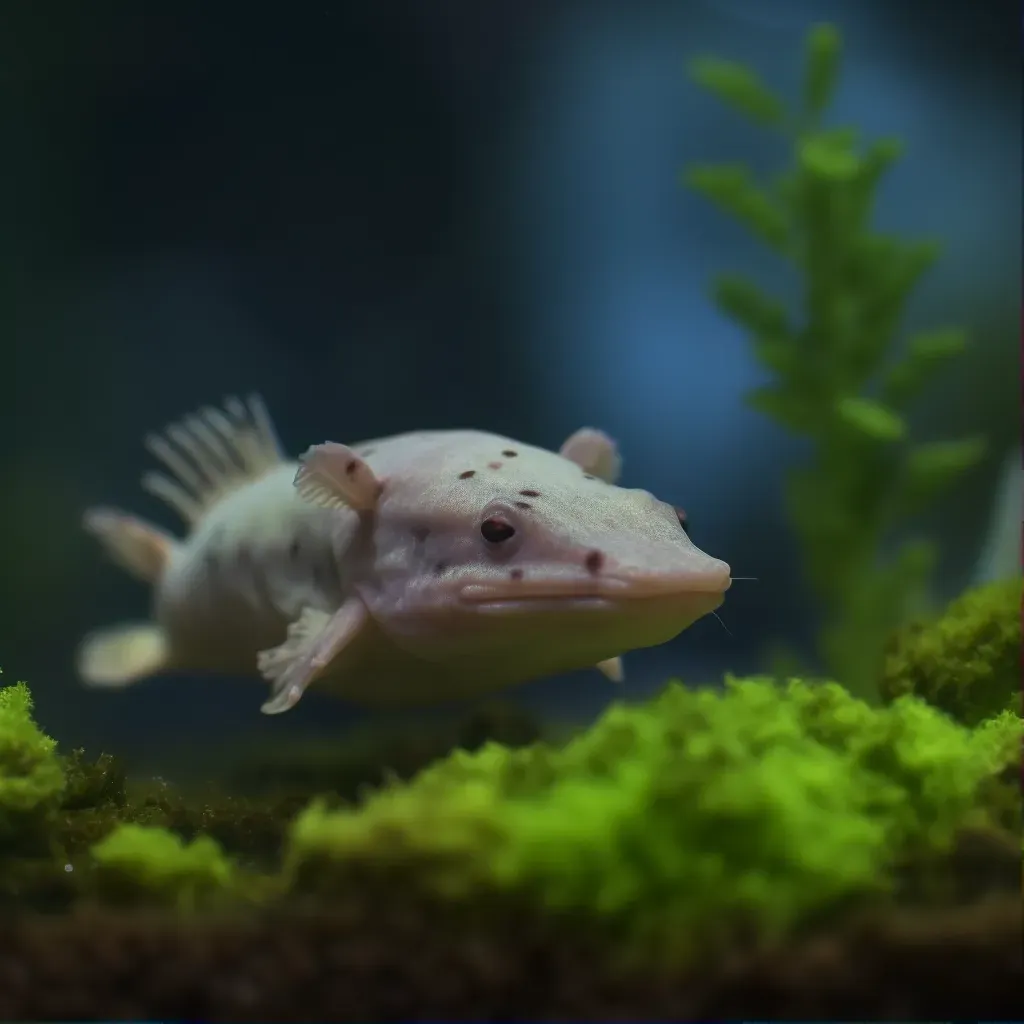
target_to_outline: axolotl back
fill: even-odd
[[[556,453],[483,432],[461,430],[416,432],[350,446],[329,442],[311,447],[298,463],[285,462],[263,405],[256,399],[201,411],[146,441],[169,472],[144,475],[143,486],[175,508],[191,528],[184,541],[117,509],[87,511],[84,524],[118,563],[154,587],[154,622],[116,626],[85,638],[79,653],[79,673],[88,685],[114,687],[165,672],[262,673],[273,689],[262,710],[272,714],[292,707],[311,683],[363,705],[423,704],[478,694],[549,674],[594,666],[621,680],[623,652],[666,642],[720,605],[731,578],[728,565],[703,553],[690,540],[675,509],[645,491],[616,486],[621,461],[611,440],[588,427],[573,434]]]

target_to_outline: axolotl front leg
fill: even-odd
[[[271,697],[260,708],[265,714],[277,714],[288,710],[296,704],[310,684],[322,674],[340,653],[356,641],[370,623],[369,612],[359,595],[351,595],[334,614],[308,607],[289,627],[286,640],[279,646],[259,653],[257,662],[260,672],[272,685]],[[327,508],[348,508],[361,512],[372,512],[381,493],[381,485],[367,464],[346,446],[332,443],[312,447],[304,457],[295,479],[296,490],[308,502]]]
[[[322,674],[340,653],[354,643],[370,624],[370,614],[358,595],[353,595],[332,615],[316,609],[306,609],[289,628],[286,640],[281,645],[258,654],[258,668],[272,685],[272,694],[262,707],[264,714],[282,713],[294,706],[311,683]],[[346,508],[363,513],[373,513],[383,487],[368,465],[347,446],[329,442],[311,448],[303,458],[295,479],[295,488],[305,500],[325,508]],[[614,484],[620,474],[621,460],[614,442],[600,431],[584,427],[568,438],[559,451],[562,456],[578,465],[587,473]],[[598,663],[596,667],[610,680],[618,682],[624,678],[621,659],[617,657]]]
[[[308,686],[319,677],[335,658],[359,636],[369,619],[366,607],[358,597],[351,597],[333,615],[314,609],[306,609],[298,619],[290,625],[287,638],[281,646],[259,653],[256,663],[262,675],[272,683],[271,697],[260,707],[264,714],[277,714],[289,710],[298,702]]]

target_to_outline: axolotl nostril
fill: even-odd
[[[83,522],[116,562],[154,587],[153,622],[118,625],[85,638],[78,654],[79,672],[88,686],[117,687],[169,671],[245,673],[258,669],[273,687],[262,711],[275,714],[293,706],[311,683],[363,705],[422,704],[469,696],[549,674],[596,666],[612,679],[622,679],[622,653],[665,642],[720,605],[730,584],[730,567],[700,551],[686,533],[684,514],[645,491],[616,486],[621,463],[613,441],[589,427],[573,434],[556,453],[476,430],[420,431],[349,446],[331,442],[312,446],[297,464],[285,461],[263,404],[254,398],[203,410],[146,439],[148,448],[168,471],[145,474],[142,486],[174,508],[190,527],[183,541],[123,511],[91,508]]]

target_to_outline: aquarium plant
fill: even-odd
[[[685,182],[739,222],[789,266],[800,282],[799,306],[792,309],[743,276],[721,275],[712,286],[715,304],[749,334],[755,356],[772,378],[748,396],[750,406],[811,443],[808,461],[788,475],[785,492],[789,518],[802,548],[805,572],[822,617],[818,655],[827,672],[861,695],[872,697],[888,633],[926,605],[934,547],[922,539],[905,539],[908,522],[982,457],[985,445],[980,436],[924,441],[910,436],[906,416],[912,404],[937,371],[965,349],[966,336],[960,329],[940,328],[901,339],[901,323],[907,299],[941,251],[935,241],[905,240],[877,229],[872,221],[879,185],[902,151],[896,138],[863,143],[854,127],[829,125],[827,117],[839,77],[841,42],[837,29],[819,24],[807,35],[802,93],[797,103],[788,106],[748,66],[709,56],[692,61],[689,72],[698,84],[760,127],[779,134],[789,151],[789,163],[771,180],[761,183],[743,164],[714,164],[689,167]]]
[[[965,724],[974,725],[1007,709],[1021,715],[1021,657],[1022,641],[1021,614],[1024,583],[1020,577],[989,583],[966,592],[936,620],[909,623],[890,639],[883,667],[881,689],[884,699],[891,700],[908,693],[916,694]]]
[[[759,977],[758,950],[775,951],[782,975],[769,968],[769,985],[800,975],[790,1005],[812,1006],[822,965],[809,950],[831,950],[842,976],[860,979],[877,951],[885,979],[899,979],[893,997],[865,997],[889,1008],[919,998],[905,971],[884,958],[907,952],[912,978],[934,973],[977,1004],[1003,1005],[985,986],[1019,989],[1021,721],[1013,655],[1021,590],[1020,581],[968,592],[936,620],[922,620],[893,638],[883,677],[884,704],[871,706],[834,682],[728,677],[722,689],[692,689],[675,682],[644,704],[614,704],[592,725],[569,739],[518,747],[491,742],[442,757],[404,781],[393,775],[374,792],[266,795],[264,807],[204,790],[184,793],[159,780],[128,782],[114,759],[63,755],[33,722],[27,686],[0,688],[0,796],[8,824],[21,823],[0,840],[0,911],[12,911],[2,950],[16,988],[0,986],[0,1014],[15,1019],[91,1019],[108,1016],[129,975],[141,1001],[133,1017],[177,1018],[204,1006],[206,1019],[220,1019],[227,992],[239,1016],[274,1018],[291,1002],[354,1000],[344,1019],[413,1018],[423,1007],[395,1010],[395,993],[427,990],[432,1019],[450,1019],[447,1000],[479,986],[481,1004],[465,1019],[489,1019],[534,984],[538,962],[543,1019],[595,1019],[593,1009],[570,1015],[563,1000],[567,991],[597,993],[587,1006],[607,1003],[604,984],[628,986],[622,1019],[750,1019],[728,1000]],[[668,1010],[647,994],[703,992],[702,1011]],[[825,1001],[817,1019],[833,1019],[843,988]],[[946,954],[966,934],[978,951]],[[61,980],[45,991],[30,981],[41,976]],[[874,915],[875,932],[856,931]],[[50,991],[71,1001],[48,1003]]]
[[[724,692],[671,685],[648,705],[611,707],[592,728],[560,749],[539,745],[514,752],[493,743],[474,753],[457,752],[408,782],[376,792],[359,808],[333,808],[318,800],[299,816],[291,831],[284,868],[291,888],[336,898],[368,875],[392,873],[397,883],[459,901],[504,892],[523,904],[590,915],[593,924],[626,937],[625,952],[684,962],[742,925],[777,937],[808,916],[855,896],[884,899],[897,887],[893,868],[907,856],[926,857],[948,851],[958,829],[997,827],[1006,801],[985,787],[1019,756],[1022,722],[1009,711],[971,731],[915,697],[901,697],[885,708],[872,708],[836,684],[764,679],[727,679]]]
[[[220,905],[264,903],[314,893],[320,906],[333,904],[375,878],[390,889],[465,905],[500,896],[544,914],[584,914],[600,930],[623,937],[622,952],[683,963],[739,928],[781,937],[805,919],[856,897],[883,900],[900,893],[897,867],[910,859],[940,862],[963,829],[987,829],[1006,835],[1020,830],[1020,799],[1016,781],[1023,722],[1013,710],[994,712],[971,729],[913,694],[895,696],[886,707],[870,707],[836,684],[727,678],[724,690],[692,690],[674,682],[646,705],[613,705],[595,725],[564,744],[537,743],[517,750],[492,742],[473,752],[457,750],[405,782],[396,779],[352,806],[315,798],[286,830],[281,867],[252,862],[263,840],[233,825],[239,810],[202,801],[193,815],[155,814],[148,801],[108,803],[104,830],[66,875],[68,822],[83,811],[55,813],[65,781],[52,741],[42,736],[47,777],[37,778],[31,799],[18,801],[19,812],[50,820],[51,859],[34,858],[31,879],[39,892],[42,868],[85,899],[193,910]],[[0,710],[27,721],[28,689],[21,684],[0,691]],[[11,755],[25,747],[25,740],[0,728],[0,780],[8,784]]]
[[[65,784],[64,772],[55,750],[55,742],[41,731],[32,717],[32,699],[28,687],[21,682],[0,688],[0,857],[9,844],[15,844],[27,834],[32,834],[47,821],[60,804]]]
[[[199,835],[189,843],[165,828],[126,823],[121,823],[92,848],[96,884],[103,897],[112,902],[132,903],[141,900],[160,902],[181,910],[192,910],[219,896],[230,892],[235,881],[235,868],[216,840],[208,835]]]

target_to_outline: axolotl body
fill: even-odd
[[[275,714],[294,706],[310,683],[363,705],[418,704],[468,697],[538,677],[593,666],[619,681],[623,652],[664,643],[719,606],[730,583],[730,567],[694,546],[676,510],[645,491],[616,486],[621,463],[613,441],[588,427],[573,434],[557,453],[477,430],[421,431],[348,446],[331,442],[312,446],[298,463],[285,461],[264,405],[256,397],[203,410],[147,439],[147,447],[170,472],[145,474],[142,485],[174,508],[191,528],[184,541],[116,508],[91,508],[83,523],[116,562],[154,588],[153,622],[119,625],[87,636],[79,649],[78,670],[87,686],[116,687],[166,672],[260,673],[272,686],[262,711]]]

